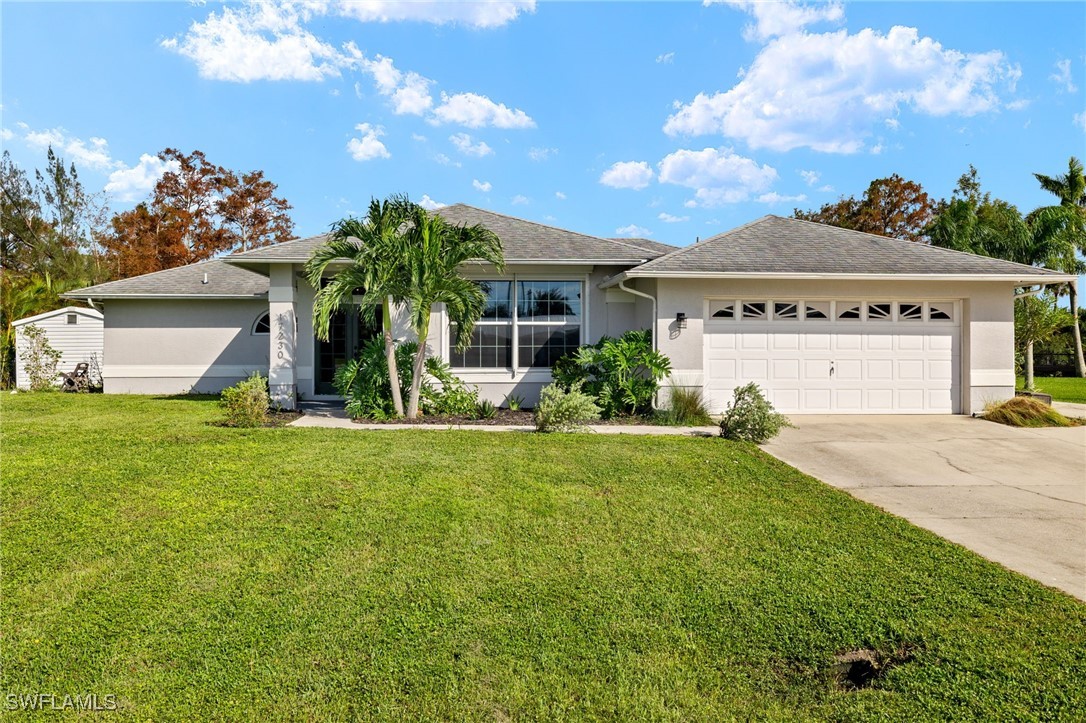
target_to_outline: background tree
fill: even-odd
[[[1082,163],[1074,156],[1069,158],[1067,174],[1051,177],[1041,174],[1033,174],[1043,189],[1055,195],[1059,200],[1059,205],[1037,208],[1026,217],[1037,246],[1048,248],[1048,258],[1044,259],[1046,265],[1077,276],[1086,273],[1086,266],[1081,255],[1086,253],[1086,177]],[[1086,362],[1083,355],[1082,331],[1078,323],[1071,323],[1073,351],[1077,376],[1086,377]],[[1066,286],[1069,297],[1069,305],[1073,320],[1077,321],[1079,308],[1077,281],[1073,281]]]
[[[1024,368],[1024,388],[1031,391],[1035,389],[1034,378],[1034,346],[1050,338],[1068,323],[1072,321],[1069,312],[1058,307],[1052,297],[1035,295],[1016,299],[1014,303],[1015,343],[1025,359]]]
[[[977,170],[971,165],[968,172],[961,176],[950,200],[938,203],[933,220],[924,231],[932,245],[1032,265],[1043,264],[1048,254],[1048,249],[1040,247],[1018,209],[1014,205],[1000,199],[993,199],[989,193],[982,191]]]
[[[794,210],[794,218],[807,220],[869,233],[912,241],[926,241],[925,229],[933,217],[935,206],[920,184],[894,174],[889,177],[873,180],[859,200],[851,196],[823,206],[817,211]]]
[[[14,162],[6,151],[0,158],[0,312],[0,385],[10,385],[14,377],[14,337],[12,322],[17,319],[58,308],[66,304],[58,295],[75,288],[105,281],[109,271],[103,261],[99,241],[103,233],[106,205],[104,195],[88,193],[80,181],[74,164],[68,165],[49,147],[44,171],[35,169],[32,176]]]
[[[221,254],[247,250],[288,240],[293,237],[293,223],[288,213],[291,206],[286,200],[275,195],[278,186],[265,178],[262,170],[240,174],[209,162],[203,152],[197,150],[187,155],[176,149],[167,148],[158,156],[172,168],[161,176],[147,201],[131,210],[116,214],[111,222],[112,231],[102,242],[108,253],[111,266],[116,276],[123,278],[205,260]]]

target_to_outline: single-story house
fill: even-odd
[[[61,354],[57,368],[60,373],[73,372],[78,363],[101,364],[103,357],[104,320],[101,311],[82,307],[69,306],[16,320],[12,324],[15,334],[16,357],[15,362],[17,388],[28,389],[30,385],[23,354],[28,344],[24,331],[31,326],[37,326],[42,330],[50,347]]]
[[[436,211],[453,223],[483,224],[502,239],[507,266],[502,274],[483,264],[467,266],[465,273],[484,282],[490,301],[466,351],[457,353],[442,308],[437,308],[429,347],[485,398],[499,404],[514,394],[532,403],[549,380],[554,360],[583,344],[632,329],[651,328],[655,345],[672,360],[672,384],[702,388],[714,411],[722,411],[735,386],[756,381],[779,410],[789,413],[969,413],[1014,394],[1013,298],[1025,288],[1071,281],[1073,277],[1049,270],[772,215],[682,248],[645,240],[594,237],[459,204]],[[326,237],[313,236],[187,266],[94,286],[67,294],[105,309],[104,381],[106,393],[215,392],[255,371],[269,374],[273,397],[287,407],[302,399],[333,397],[332,375],[379,326],[379,313],[356,307],[335,319],[329,341],[315,339],[311,317],[314,291],[302,273],[303,264]],[[401,314],[393,321],[397,338],[410,337]]]

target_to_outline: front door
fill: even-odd
[[[334,314],[330,320],[328,341],[317,339],[315,353],[316,365],[315,392],[320,395],[333,395],[337,393],[333,385],[334,376],[337,370],[350,359],[354,358],[365,343],[382,332],[382,326],[380,308],[349,305]]]

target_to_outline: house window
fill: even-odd
[[[270,335],[270,316],[269,312],[265,312],[256,319],[251,330],[252,335]]]
[[[861,305],[857,302],[846,302],[838,301],[836,305],[836,315],[838,320],[859,320],[861,317]]]
[[[742,302],[742,319],[766,319],[766,302]]]
[[[822,301],[824,302],[805,302],[805,314],[804,318],[808,320],[828,320],[830,313],[830,302]]]
[[[898,319],[901,321],[923,321],[923,305],[920,303],[899,303],[898,308]]]
[[[487,293],[487,304],[482,317],[473,330],[471,343],[465,351],[459,353],[451,342],[450,361],[452,366],[462,368],[512,368],[515,354],[517,367],[549,368],[562,356],[577,349],[581,345],[582,285],[579,281],[516,280],[480,282],[480,287]],[[451,338],[455,341],[456,325],[450,324]]]
[[[710,305],[709,310],[710,314],[710,318],[717,319],[735,319],[735,301],[710,301]]]
[[[74,325],[78,323],[78,315],[74,313],[70,313],[66,315],[66,323],[69,325]]]
[[[774,319],[787,320],[793,320],[798,319],[798,303],[794,302],[775,302],[773,308]]]
[[[892,305],[889,303],[869,303],[867,306],[868,319],[872,321],[881,320],[890,320],[892,317]]]
[[[953,321],[953,304],[950,302],[942,302],[938,303],[929,303],[928,314],[929,321]]]

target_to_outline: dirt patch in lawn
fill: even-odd
[[[420,416],[414,419],[400,418],[383,420],[365,419],[354,419],[358,423],[398,425],[430,425],[453,426],[491,426],[498,425],[521,426],[534,426],[534,416],[532,412],[523,410],[513,411],[506,409],[498,409],[493,417],[486,419],[475,418],[464,415],[432,415]]]
[[[834,655],[834,662],[829,671],[836,688],[845,691],[853,691],[871,687],[891,669],[911,661],[919,651],[919,647],[912,644],[903,644],[889,651],[883,651],[867,648],[856,649]]]

